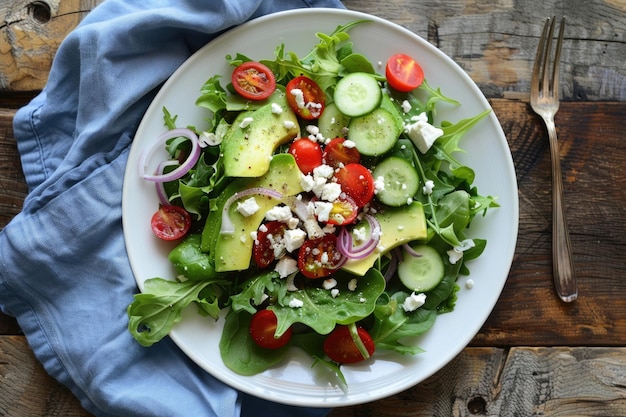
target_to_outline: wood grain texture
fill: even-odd
[[[617,416],[626,415],[626,392],[623,387],[626,382],[626,348],[575,348],[565,347],[543,348],[515,347],[509,350],[492,348],[473,348],[467,349],[440,371],[419,385],[396,395],[372,403],[332,410],[328,417],[367,417],[374,416],[397,417],[470,417],[476,415],[495,417],[506,416],[534,416],[557,417],[594,416]]]
[[[1,382],[0,399],[0,416],[18,417],[86,417],[91,415],[82,409],[79,402],[71,392],[48,376],[39,362],[37,362],[24,337],[14,336],[0,336],[0,378]]]
[[[5,90],[25,91],[40,90],[45,84],[54,55],[60,43],[66,36],[98,2],[97,0],[0,0],[0,91]]]
[[[401,25],[431,42],[458,63],[473,79],[487,97],[527,98],[532,67],[539,37],[546,17],[566,17],[567,23],[562,53],[561,72],[562,99],[572,101],[626,101],[626,2],[622,0],[575,0],[564,2],[536,0],[502,0],[492,1],[462,0],[445,2],[402,0],[385,3],[383,8],[378,0],[343,0],[347,8],[376,15]]]

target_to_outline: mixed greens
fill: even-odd
[[[279,45],[274,58],[258,61],[275,76],[275,88],[261,98],[243,97],[230,82],[224,88],[220,75],[210,76],[199,93],[196,104],[207,109],[208,129],[200,131],[193,126],[179,127],[171,109],[163,109],[165,123],[170,133],[162,141],[172,159],[161,166],[155,181],[163,207],[174,206],[191,215],[188,228],[168,256],[178,274],[174,280],[158,277],[145,280],[143,292],[136,295],[128,310],[130,332],[139,343],[147,347],[164,338],[181,318],[182,310],[194,303],[201,315],[216,320],[227,310],[220,347],[223,362],[241,375],[255,375],[281,362],[291,348],[301,348],[320,364],[331,367],[343,381],[341,365],[368,358],[376,350],[389,350],[405,354],[418,354],[422,349],[406,342],[407,338],[425,333],[434,325],[437,315],[453,311],[456,302],[459,276],[469,274],[468,262],[482,254],[487,241],[466,234],[474,217],[498,206],[493,197],[480,195],[474,184],[474,170],[455,159],[463,135],[489,113],[483,112],[467,119],[433,125],[437,107],[461,105],[421,79],[418,87],[404,92],[390,85],[390,74],[382,75],[368,58],[356,52],[348,34],[353,26],[368,23],[360,20],[339,27],[331,34],[316,33],[319,43],[303,58]],[[340,198],[326,200],[302,178],[313,177],[318,164],[309,172],[302,171],[302,156],[293,152],[292,144],[301,140],[319,142],[323,151],[335,136],[346,136],[342,150],[359,149],[359,163],[373,173],[375,188],[340,177],[350,164],[338,163],[327,176],[325,184],[341,183],[343,192]],[[363,80],[374,79],[382,96],[378,99],[366,98],[366,114],[333,108],[338,97],[345,97],[337,83],[350,77]],[[313,81],[326,105],[322,113],[310,115],[294,110],[296,125],[291,126],[288,112],[292,81],[300,77]],[[270,225],[267,212],[286,206],[293,215],[280,220],[276,234],[291,231],[305,240],[292,250],[271,246],[259,249]],[[370,139],[370,132],[357,133],[377,112],[389,118],[384,135],[392,134],[393,140],[378,151],[381,133]],[[293,214],[303,207],[324,207],[337,215],[333,222],[312,209],[319,236],[311,236],[311,216]],[[255,156],[245,154],[254,141],[252,130],[257,120],[266,136],[277,135],[269,146],[263,138]],[[439,129],[436,139],[424,149],[424,139],[409,134],[418,121],[430,129]],[[241,54],[225,57],[235,69],[254,60]],[[267,164],[261,175],[229,175]],[[286,270],[278,266],[285,256],[299,268]],[[268,344],[258,340],[269,330],[273,336]],[[326,254],[336,255],[336,263],[320,259]],[[168,226],[168,216],[161,217],[160,226]],[[373,194],[360,203],[363,192]],[[262,155],[267,144],[271,158]],[[274,346],[275,338],[287,341]],[[195,136],[200,149],[189,139]],[[306,91],[307,86],[299,85],[298,91]],[[339,106],[349,108],[354,102]]]

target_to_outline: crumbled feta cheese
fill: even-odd
[[[287,290],[291,292],[296,291],[298,291],[298,287],[296,286],[295,285],[295,273],[292,273],[287,276],[285,281]],[[296,267],[297,269],[297,264]]]
[[[288,206],[276,206],[266,212],[265,216],[266,220],[272,221],[273,220],[284,222],[286,223],[289,219],[293,217],[291,210]]]
[[[275,103],[275,102],[271,104],[271,110],[273,114],[277,114],[277,115],[281,114],[283,110],[281,106],[277,103]]]
[[[306,131],[311,135],[315,136],[320,133],[318,126],[314,125],[307,125],[306,127]]]
[[[256,243],[254,244],[258,244],[258,231],[253,231],[249,233],[251,234],[250,235],[251,239]]]
[[[421,113],[420,115],[412,118],[412,123],[404,124],[405,131],[417,148],[424,154],[428,151],[436,140],[443,135],[443,130],[428,123],[426,113]]]
[[[450,250],[446,251],[449,258],[449,262],[452,264],[456,264],[463,256],[463,252],[474,247],[476,245],[472,239],[466,239],[461,242],[461,244],[454,247]]]
[[[252,117],[245,117],[241,122],[239,126],[239,127],[243,129],[249,126],[254,120]]]
[[[201,132],[198,139],[199,139],[199,145],[203,148],[207,146],[215,146],[221,144],[223,137],[216,134],[212,132],[202,131],[204,132]]]
[[[289,120],[285,120],[283,123],[283,126],[287,129],[291,129],[295,127],[295,123],[293,121]]]
[[[320,198],[327,201],[332,202],[336,200],[340,196],[342,192],[341,185],[337,183],[331,182],[332,183],[327,183],[322,186],[321,194]]]
[[[334,168],[329,165],[323,164],[319,166],[315,168],[314,167],[313,174],[314,178],[322,178],[327,179],[331,178],[334,174]]]
[[[339,295],[340,292],[339,289],[335,288],[334,288],[332,289],[331,290],[331,295],[334,299],[335,298]]]
[[[304,109],[305,107],[305,101],[303,91],[299,89],[295,88],[294,88],[290,90],[290,94],[294,96],[296,104],[300,109]]]
[[[285,247],[288,252],[292,252],[297,249],[301,247],[305,240],[306,236],[306,232],[300,229],[289,229],[284,231],[284,237],[283,239]]]
[[[402,110],[404,113],[408,113],[412,108],[412,107],[409,101],[408,100],[404,100],[401,105],[402,109]]]
[[[458,251],[454,249],[451,249],[446,252],[448,256],[449,261],[451,264],[455,264],[460,260],[462,259],[463,255],[462,251]]]
[[[412,294],[406,298],[402,305],[403,310],[406,312],[414,311],[425,303],[426,299],[426,295],[423,293],[417,294],[413,291]]]
[[[329,290],[336,287],[337,286],[337,282],[334,278],[325,279],[322,285],[324,289]]]
[[[315,179],[310,175],[301,174],[300,183],[300,184],[305,192],[309,192],[312,191],[315,185]]]
[[[374,183],[375,191],[374,189],[375,194],[377,194],[381,191],[384,191],[385,189],[385,181],[383,176],[379,176],[375,179]]]
[[[256,201],[254,197],[250,197],[242,202],[238,202],[236,210],[244,217],[248,217],[256,213],[260,208]]]
[[[465,282],[465,287],[468,289],[472,289],[474,286],[474,281],[471,279],[467,279],[466,284]]]
[[[274,270],[279,274],[280,278],[284,278],[298,271],[298,266],[296,260],[288,256],[283,256],[276,264]]]
[[[365,241],[365,240],[367,236],[367,231],[364,226],[359,228],[354,228],[352,232],[356,241],[358,242]]]
[[[423,192],[425,195],[429,195],[433,193],[432,192],[434,188],[434,183],[432,180],[428,180],[425,183],[424,187],[423,185]]]
[[[343,143],[343,147],[350,149],[356,147],[356,143],[350,140],[346,139]]]
[[[315,201],[314,204],[315,210],[315,214],[317,217],[318,221],[323,222],[327,222],[329,219],[330,212],[333,208],[333,204],[328,202],[320,201]]]
[[[353,292],[356,290],[357,286],[357,280],[355,277],[348,282],[348,289]]]
[[[295,298],[292,298],[289,303],[289,307],[294,308],[300,308],[304,305],[303,301]]]
[[[264,233],[268,231],[268,230],[265,224],[261,224],[260,228],[259,226],[259,231],[263,232]]]
[[[291,229],[295,229],[299,224],[299,219],[296,217],[291,217],[287,222],[288,228]]]

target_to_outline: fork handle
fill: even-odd
[[[546,124],[549,138],[551,158],[552,170],[553,214],[553,240],[552,244],[553,254],[553,273],[556,291],[560,299],[567,303],[576,300],[578,295],[578,291],[575,274],[571,246],[563,201],[563,186],[561,169],[560,164],[560,156],[555,125],[553,118],[546,118]]]

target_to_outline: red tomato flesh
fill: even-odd
[[[249,61],[241,64],[233,71],[231,79],[233,87],[238,94],[247,99],[252,100],[262,100],[267,98],[276,90],[276,81],[273,72],[266,66],[258,62]]]
[[[300,76],[291,80],[286,86],[287,100],[292,110],[302,118],[308,120],[318,119],[324,110],[325,102],[325,94],[315,81],[305,76]]]
[[[286,345],[290,340],[292,336],[292,329],[290,328],[278,338],[275,335],[277,324],[277,318],[274,312],[270,310],[265,309],[259,311],[253,315],[250,324],[250,334],[254,342],[259,346],[266,349],[278,349]]]
[[[347,326],[337,326],[328,336],[325,340],[323,345],[325,353],[332,361],[343,364],[355,363],[366,359],[359,350]],[[366,349],[370,356],[375,352],[375,346],[373,340],[367,331],[361,327],[357,327],[357,332]]]
[[[275,255],[272,240],[281,239],[286,228],[286,224],[278,221],[271,221],[264,224],[265,227],[260,228],[257,234],[257,237],[253,246],[253,257],[256,264],[261,268],[266,268],[272,264],[275,260]]]
[[[308,174],[312,173],[313,169],[321,165],[322,165],[322,150],[320,145],[316,142],[305,138],[295,140],[291,145],[288,152],[293,155],[301,172]]]
[[[305,241],[298,251],[298,267],[301,273],[305,276],[312,279],[322,278],[330,275],[336,271],[342,264],[343,257],[337,248],[337,239],[335,235],[331,234],[327,234],[322,237]]]
[[[346,139],[340,137],[332,140],[325,146],[323,154],[323,161],[328,165],[338,168],[338,167],[352,163],[359,163],[361,156],[356,147],[349,147],[344,145]]]
[[[352,163],[346,165],[335,172],[334,177],[341,186],[343,192],[355,201],[355,203],[360,207],[362,207],[372,200],[375,190],[374,179],[370,171],[363,165],[356,163]]]
[[[389,84],[392,88],[401,92],[409,92],[420,86],[424,79],[424,75],[422,67],[412,58],[405,54],[395,54],[388,59],[386,66],[386,77]]]
[[[158,238],[169,241],[176,240],[181,238],[186,235],[190,228],[191,224],[191,216],[184,208],[174,205],[161,205],[157,211],[153,215],[151,219],[151,227],[153,232]]]

